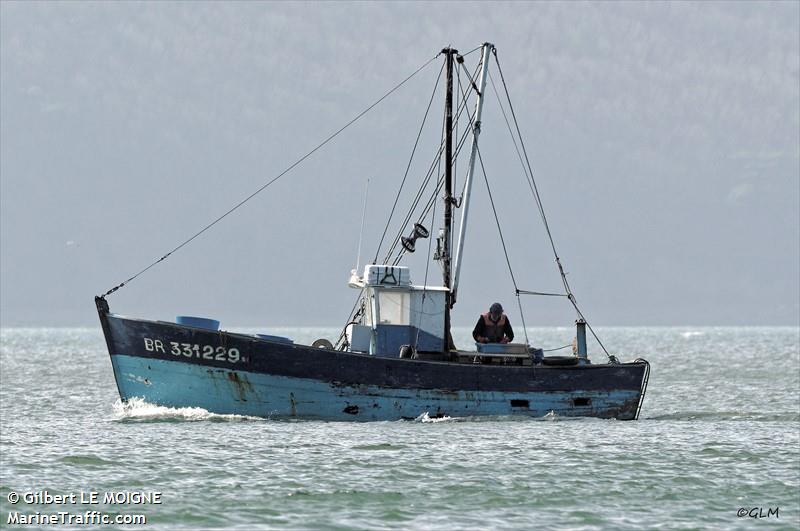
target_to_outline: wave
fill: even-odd
[[[156,421],[211,421],[224,422],[254,420],[262,421],[266,419],[259,417],[231,414],[218,414],[199,407],[192,407],[174,408],[147,403],[143,398],[134,397],[125,402],[118,399],[113,406],[116,421],[137,421],[141,422]]]
[[[552,410],[544,415],[539,417],[523,415],[483,415],[459,417],[452,417],[448,416],[438,417],[431,417],[428,412],[424,412],[413,420],[413,422],[427,423],[448,422],[466,422],[470,423],[477,422],[540,422],[544,421],[553,422],[560,422],[564,421],[573,422],[605,422],[612,419],[604,419],[589,417],[585,417],[561,416]]]
[[[77,454],[75,455],[67,455],[61,458],[62,462],[72,465],[78,465],[98,467],[109,466],[113,466],[117,464],[116,461],[106,460],[94,455]]]
[[[448,422],[458,420],[448,416],[436,417],[430,417],[428,412],[426,411],[414,419],[414,422],[427,423]]]
[[[641,420],[666,420],[689,421],[760,421],[764,422],[769,421],[777,421],[800,422],[800,415],[796,412],[780,412],[770,413],[747,411],[684,411],[646,417],[642,417]]]

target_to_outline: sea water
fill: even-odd
[[[0,527],[39,528],[43,518],[57,515],[53,528],[110,529],[609,529],[797,529],[800,525],[800,328],[607,328],[598,330],[607,348],[621,359],[647,358],[653,367],[640,421],[569,419],[548,415],[540,419],[496,418],[430,418],[422,411],[416,421],[372,422],[281,421],[212,413],[196,408],[172,409],[135,401],[120,405],[100,326],[89,329],[3,329],[0,361]],[[532,345],[553,349],[572,342],[572,329],[544,328],[527,331]],[[336,329],[263,329],[305,344],[319,337],[335,339]],[[99,525],[99,518],[130,518],[145,517],[146,525]],[[456,344],[469,345],[469,329],[455,333]],[[599,347],[590,345],[590,355],[597,363],[606,359]],[[38,524],[20,525],[29,517],[39,518]]]

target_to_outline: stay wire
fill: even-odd
[[[546,229],[553,248],[555,258],[561,278],[568,296],[572,295],[559,257],[555,251],[555,247],[553,241],[546,218],[541,200],[538,194],[538,190],[531,171],[526,165],[519,147],[520,143],[524,146],[520,135],[519,144],[510,124],[508,117],[498,92],[492,75],[489,72],[489,77],[496,97],[513,144],[525,176],[529,188],[534,198],[541,217]],[[511,106],[510,97],[509,99],[509,106]]]
[[[429,269],[431,260],[430,261],[433,238],[429,238],[423,287],[422,300],[420,314],[416,334],[414,345],[414,350],[416,351],[418,347],[419,337],[422,326],[422,316],[424,312],[424,305],[427,295]],[[431,220],[432,225],[435,221],[436,210],[434,202],[434,208],[432,209]]]
[[[394,238],[385,255],[383,262],[387,263],[397,246],[400,242],[405,228],[409,222],[413,215],[414,211],[418,206],[431,179],[438,160],[441,160],[441,153],[443,149],[443,144],[440,145],[436,155],[432,161],[427,173],[416,193],[414,198],[402,221]]]
[[[444,141],[442,140],[436,154],[422,183],[390,247],[385,256],[384,263],[388,263],[390,257],[401,240],[405,226],[409,223],[433,175],[433,171],[437,164],[440,163],[444,148]],[[457,107],[455,121],[458,122],[469,103],[469,96],[458,81],[463,97],[461,102]],[[428,201],[417,221],[421,223],[431,209],[431,202],[435,200],[442,183],[437,179],[437,186],[432,197]],[[468,136],[470,129],[464,132],[458,143],[454,158],[458,156],[464,145]],[[465,67],[461,64],[470,79],[470,83],[474,86],[480,69],[480,61],[473,74],[469,74]],[[405,252],[401,249],[394,261],[395,266],[400,261]],[[468,112],[469,124],[473,123],[474,113]],[[442,138],[444,135],[445,117],[443,112]],[[376,252],[375,261],[380,251],[380,246]]]
[[[123,282],[105,292],[102,297],[108,296],[115,292],[176,252],[191,242],[246,203],[261,192],[284,176],[320,149],[353,124],[401,87],[440,56],[440,52],[421,66],[373,103],[307,153],[276,176],[239,202],[227,211],[215,219],[189,238],[154,262]]]
[[[438,171],[437,185],[418,218],[416,222],[420,223],[426,217],[437,197],[444,183],[441,171]],[[433,165],[428,174],[404,220],[403,227],[409,222],[420,201],[422,194],[426,188],[432,176]],[[454,157],[457,158],[463,148],[470,133],[473,129],[473,125],[475,112],[468,112],[468,125],[458,142]],[[468,105],[469,94],[464,90],[464,86],[459,82],[459,86],[462,96],[463,105],[459,107],[456,117],[457,121],[461,116]],[[397,243],[402,235],[402,227],[387,255],[386,262],[396,247]],[[393,261],[393,265],[397,265],[405,254],[405,250],[401,249]],[[442,143],[434,163],[438,160],[439,167],[441,165]],[[479,69],[476,67],[473,77],[477,77]],[[444,133],[444,115],[442,130]],[[458,200],[457,207],[460,206],[460,200]],[[474,87],[474,82],[471,78],[471,82]],[[461,197],[463,200],[463,187]],[[466,187],[466,179],[463,186]]]
[[[480,45],[463,54],[460,55],[463,57],[465,57],[482,48],[483,46],[483,44]]]
[[[421,213],[417,218],[417,222],[421,223],[431,209],[444,185],[444,177],[439,170],[437,183],[433,192],[430,196],[426,204]],[[421,199],[421,194],[427,186],[431,179],[432,173],[426,181],[425,185],[420,191],[418,199],[412,206],[407,215],[406,221],[403,226],[409,222]],[[456,155],[460,152],[464,145],[469,131],[465,131],[459,143],[456,151]],[[386,260],[388,260],[400,240],[402,232],[398,234],[395,242],[387,254]],[[405,249],[401,248],[392,265],[397,265],[405,254]],[[439,157],[440,162],[443,157]]]
[[[513,144],[524,173],[526,177],[526,181],[531,190],[532,194],[535,195],[529,174],[525,164],[515,136],[512,129],[506,112],[497,89],[491,72],[489,72],[489,78],[495,95]]]
[[[428,185],[431,179],[438,160],[440,160],[445,144],[441,142],[418,189],[417,190],[409,208],[406,213],[390,246],[385,255],[383,263],[387,263],[390,257],[401,240],[404,229],[412,217],[415,210],[423,196],[424,192]],[[381,249],[377,248],[375,257],[376,261]]]
[[[432,162],[428,172],[421,185],[408,211],[392,244],[386,254],[384,262],[387,262],[401,240],[403,229],[409,222],[412,218],[423,196],[424,192],[431,180],[435,169],[441,160],[444,148],[444,144],[440,143],[439,149],[436,156]],[[426,203],[422,213],[417,219],[418,222],[425,218],[430,210],[432,202],[436,200],[436,197],[444,182],[440,172],[438,175],[437,186],[433,194]],[[457,144],[454,156],[455,157],[459,154],[464,145],[469,131],[465,131]],[[397,263],[404,253],[402,250],[394,262]],[[462,106],[461,112],[463,112],[465,106]]]
[[[567,293],[572,294],[557,251],[551,231],[548,224],[538,188],[534,178],[531,164],[524,144],[519,126],[507,86],[497,54],[496,47],[493,52],[503,86],[515,127],[522,149],[528,170],[527,174],[532,184],[533,188],[534,198],[543,221],[560,274]]]
[[[609,359],[613,362],[617,361],[616,357],[610,354],[601,341],[579,308],[568,282],[562,265],[555,246],[553,237],[548,224],[537,185],[533,176],[533,172],[521,133],[505,79],[499,62],[496,47],[493,52],[504,89],[506,97],[527,166],[528,170],[528,175],[533,186],[534,196],[542,218],[555,258],[568,298],[577,313],[586,324],[593,336]]]
[[[483,62],[482,57],[476,66],[475,71],[470,75],[463,62],[459,64],[469,78],[471,86],[477,95],[481,95],[475,82],[476,81]],[[460,197],[458,201],[457,207],[460,208],[466,188],[467,180],[465,175],[464,183],[462,187]],[[471,116],[469,116],[468,128],[467,130],[471,132],[474,131],[473,119],[475,115],[474,111]],[[464,100],[467,100],[469,96],[465,91],[463,86],[460,81],[460,76],[459,79],[459,88]]]
[[[493,197],[479,146],[475,145],[482,172],[487,189],[489,199],[498,230],[505,258],[514,287],[521,318],[524,333],[526,341],[526,345],[530,345],[527,333],[527,328],[525,323],[524,314],[520,299],[518,286],[514,275],[507,249]]]
[[[373,263],[377,260],[378,255],[387,233],[397,206],[400,197],[409,173],[411,165],[419,143],[420,138],[424,128],[434,98],[439,85],[445,64],[443,63],[438,75],[421,124],[415,140],[413,148],[399,188],[397,193],[378,246],[376,254]]]
[[[565,297],[569,297],[569,295],[560,293],[541,292],[517,289],[517,293],[520,294],[529,295],[546,296]]]

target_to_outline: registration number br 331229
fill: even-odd
[[[215,361],[222,361],[234,364],[244,360],[240,352],[237,348],[228,348],[221,346],[204,345],[193,343],[184,343],[143,337],[145,350],[151,352],[169,353],[175,356],[182,356],[188,358],[194,358]]]

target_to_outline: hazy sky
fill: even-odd
[[[602,325],[800,324],[800,4],[796,2],[608,3],[172,3],[160,2],[36,3],[0,2],[0,322],[4,325],[97,325],[92,298],[149,264],[285,168],[446,45],[466,51],[487,40],[496,44],[556,241],[576,297],[592,322]],[[224,326],[342,325],[357,293],[345,285],[356,259],[364,185],[371,178],[363,256],[373,256],[440,65],[438,61],[305,163],[199,239],[110,298],[112,312],[167,320],[180,313],[219,317]],[[484,108],[482,150],[520,288],[557,291],[559,276],[493,94]],[[455,325],[470,325],[495,299],[504,303],[514,324],[520,317],[481,179],[476,183]],[[570,325],[575,317],[563,299],[523,299],[527,325]],[[441,115],[438,96],[429,134],[425,134],[401,204],[403,212],[437,146]],[[416,284],[424,279],[425,245],[409,263]]]

